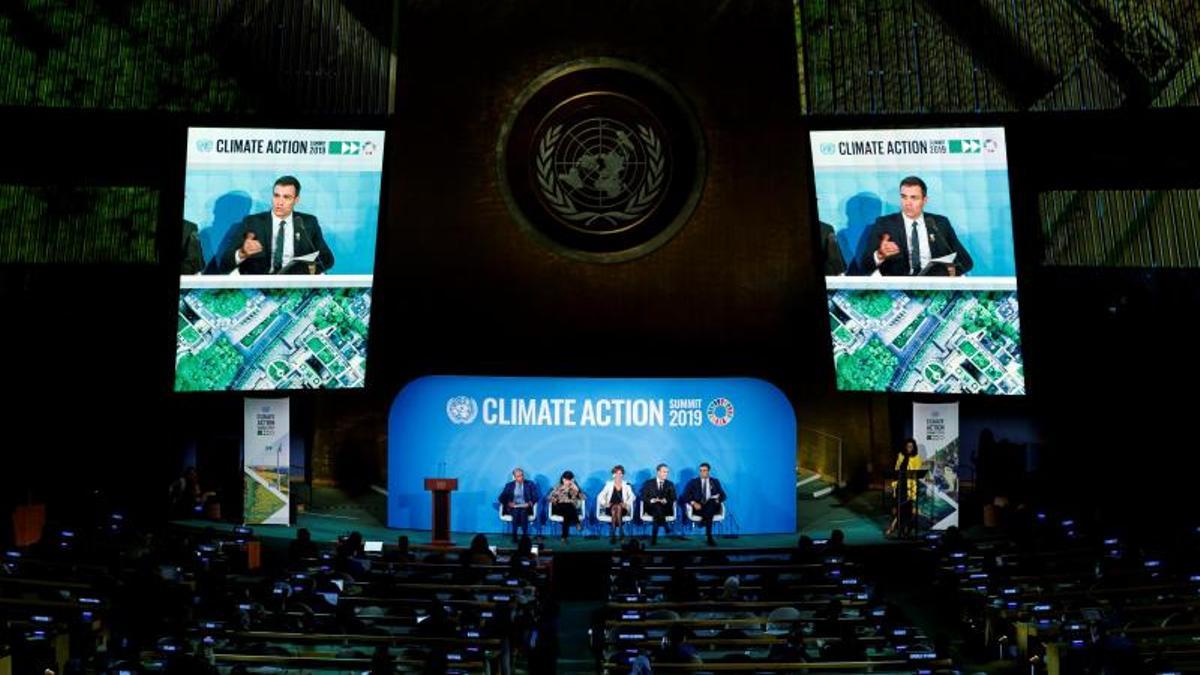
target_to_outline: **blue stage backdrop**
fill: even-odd
[[[795,532],[795,417],[790,402],[777,387],[758,379],[616,379],[471,377],[431,376],[412,381],[395,397],[389,417],[388,526],[397,528],[430,529],[431,497],[423,488],[424,477],[457,477],[460,489],[451,496],[453,532],[502,532],[496,501],[513,468],[520,465],[540,489],[539,522],[546,522],[545,497],[565,469],[573,471],[588,497],[588,521],[594,519],[595,501],[614,464],[622,464],[635,492],[661,461],[668,464],[679,494],[688,480],[696,476],[698,463],[708,462],[726,490],[729,518],[742,534]]]

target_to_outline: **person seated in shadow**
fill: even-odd
[[[825,553],[841,555],[846,552],[845,533],[839,529],[834,529],[831,533],[829,541],[825,548]]]
[[[805,637],[802,622],[794,622],[786,638],[785,642],[772,644],[768,653],[768,660],[775,663],[804,663],[807,659],[805,644]]]
[[[856,628],[856,622],[843,620],[843,605],[839,599],[833,598],[817,615],[822,621],[818,629],[821,635],[833,638],[823,644],[821,650],[822,659],[827,660],[858,661],[865,659],[865,645],[860,641]]]
[[[629,566],[621,566],[613,577],[611,588],[613,593],[618,594],[641,594],[642,590],[642,568],[641,561],[635,558],[629,561]]]
[[[808,535],[801,535],[798,540],[797,545],[789,557],[790,562],[799,564],[810,563],[814,561],[816,557],[816,552],[813,540]]]
[[[945,530],[941,539],[941,545],[945,550],[952,551],[963,550],[967,546],[961,531],[957,525],[951,525]]]
[[[736,602],[742,600],[742,594],[740,588],[740,578],[736,575],[732,575],[726,578],[721,589],[715,599],[724,602]]]
[[[479,583],[488,573],[487,566],[495,564],[496,556],[490,549],[486,535],[478,532],[472,539],[467,550],[460,552],[459,557],[461,568],[457,576],[463,581],[470,583]]]
[[[400,535],[397,539],[397,545],[394,550],[390,550],[385,553],[385,559],[387,562],[405,564],[414,561],[415,557],[410,548],[410,542],[407,535]]]
[[[683,562],[679,560],[674,567],[666,591],[666,598],[672,602],[687,602],[699,600],[698,582],[695,573],[686,569]]]
[[[515,551],[510,557],[509,564],[511,573],[518,576],[525,577],[532,575],[536,567],[536,557],[532,551],[532,540],[527,533],[519,538]]]
[[[830,636],[836,639],[826,640],[822,645],[820,651],[822,660],[833,661],[865,661],[865,646],[852,626],[848,625],[837,630],[835,635]]]
[[[371,675],[393,675],[395,666],[387,643],[379,643],[375,647],[371,660],[370,671]]]
[[[363,536],[360,532],[354,531],[338,544],[335,550],[335,570],[353,575],[360,574],[366,570],[367,566],[366,562],[363,558],[364,554]]]
[[[297,565],[303,561],[317,558],[319,554],[319,550],[316,544],[312,539],[311,532],[306,528],[300,528],[297,532],[296,539],[289,543],[288,558],[290,564]]]
[[[173,518],[196,518],[198,513],[210,498],[216,497],[216,492],[204,490],[201,486],[201,481],[197,469],[193,466],[187,466],[179,478],[172,482],[169,488],[169,506]]]
[[[491,565],[496,563],[496,554],[492,552],[486,535],[482,533],[478,533],[472,539],[468,549],[465,553],[464,563],[475,565]]]
[[[675,624],[670,626],[659,647],[655,649],[650,660],[655,663],[667,663],[676,664],[699,663],[703,662],[694,646],[688,642],[688,631],[683,625]]]

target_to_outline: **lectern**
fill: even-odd
[[[450,537],[450,492],[458,489],[458,482],[456,478],[424,478],[424,488],[432,493],[432,545],[448,545],[452,543]]]

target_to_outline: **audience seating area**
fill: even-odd
[[[931,639],[881,600],[852,550],[836,544],[784,550],[774,549],[723,551],[646,551],[633,546],[612,557],[609,578],[609,600],[595,633],[605,673],[624,673],[648,664],[656,672],[909,672],[948,667],[950,662],[936,650]]]
[[[530,669],[532,659],[541,658],[535,635],[555,618],[544,598],[553,562],[524,548],[494,554],[483,540],[473,549],[407,551],[405,546],[388,546],[380,553],[365,553],[358,534],[347,535],[336,547],[294,541],[285,559],[259,566],[254,533],[244,529],[234,533],[171,531],[151,535],[128,533],[119,519],[91,531],[60,531],[29,550],[6,550],[0,578],[0,666],[13,673],[152,672],[240,673],[271,672],[410,672],[488,673]]]
[[[984,657],[1015,660],[1032,664],[1038,672],[1058,673],[1095,672],[1102,665],[1114,672],[1194,672],[1200,669],[1200,533],[1195,530],[1173,538],[1134,537],[1091,530],[1072,518],[1031,511],[1006,539],[972,543],[957,537],[944,539],[929,549],[936,562],[939,586],[954,589],[952,599],[960,609],[974,652]]]
[[[405,538],[371,553],[356,532],[335,543],[317,544],[305,536],[267,550],[248,528],[225,531],[175,528],[136,530],[112,513],[83,528],[51,527],[34,547],[4,550],[0,562],[0,673],[393,673],[550,673],[556,670],[560,631],[581,634],[587,624],[558,626],[560,587],[578,587],[593,570],[605,569],[604,586],[573,591],[577,597],[603,598],[590,623],[591,654],[563,653],[568,663],[591,664],[601,673],[788,672],[886,673],[955,672],[956,664],[973,663],[1034,673],[1119,672],[1184,672],[1200,670],[1200,528],[1169,539],[1092,530],[1071,518],[1033,512],[1009,529],[966,540],[957,530],[927,534],[921,542],[857,549],[839,540],[808,540],[791,549],[668,548],[648,550],[637,539],[612,552],[578,552],[538,555],[527,537],[516,549],[493,549],[480,534],[468,549],[410,549]],[[919,596],[919,602],[896,600],[898,590]],[[941,623],[928,612],[943,609]]]

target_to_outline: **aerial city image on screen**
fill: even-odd
[[[177,391],[244,390],[363,387],[371,297],[369,288],[314,289],[309,288],[245,289],[191,289],[180,296],[176,381]]]
[[[1024,373],[1020,342],[1017,296],[1016,291],[855,290],[843,289],[829,292],[829,308],[839,390],[897,391],[1023,395]]]

